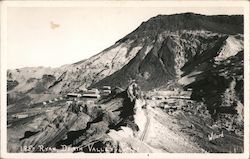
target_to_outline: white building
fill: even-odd
[[[111,90],[103,90],[103,93],[111,94]]]
[[[66,101],[66,104],[69,105],[73,103],[73,101]]]
[[[17,118],[19,119],[28,117],[28,114],[15,114],[13,115],[12,116],[12,117]]]
[[[111,86],[103,86],[103,88],[101,89],[106,90],[111,90]]]
[[[81,97],[83,95],[76,93],[69,93],[68,92],[67,97]]]

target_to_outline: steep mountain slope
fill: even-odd
[[[243,20],[242,16],[207,16],[189,13],[184,14],[170,15],[160,15],[150,19],[146,22],[143,22],[137,29],[117,42],[123,42],[128,40],[135,39],[138,41],[145,41],[144,49],[139,52],[129,63],[120,70],[116,72],[112,75],[104,79],[97,83],[92,85],[94,88],[105,84],[112,85],[126,86],[130,79],[136,79],[143,85],[142,88],[149,89],[160,86],[171,80],[175,80],[181,76],[183,72],[189,74],[188,67],[192,70],[199,65],[203,64],[210,60],[227,58],[236,54],[243,49],[243,40],[241,35],[243,32]]]
[[[117,85],[121,87],[126,86],[130,79],[137,79],[142,85],[142,89],[151,89],[163,85],[171,80],[178,80],[182,76],[190,73],[194,70],[202,67],[204,68],[207,63],[212,60],[213,61],[217,56],[221,57],[222,55],[219,51],[224,47],[234,47],[234,45],[226,43],[228,38],[234,38],[234,36],[229,36],[224,34],[220,34],[202,31],[179,31],[179,33],[173,32],[163,32],[157,36],[153,46],[149,52],[141,51],[126,65],[123,68],[93,85],[93,87],[97,87],[103,85]],[[242,49],[242,38],[236,40],[238,45]],[[232,53],[227,56],[233,56],[238,50],[232,50]]]

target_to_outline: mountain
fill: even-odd
[[[129,90],[132,81],[135,81],[144,96],[156,91],[174,91],[178,88],[180,91],[191,90],[191,112],[183,116],[180,114],[174,119],[167,117],[170,121],[180,120],[178,127],[185,124],[185,117],[189,118],[188,127],[195,127],[197,132],[199,128],[200,139],[212,131],[209,126],[201,127],[197,121],[202,120],[201,122],[214,124],[228,130],[227,123],[233,123],[231,127],[242,133],[243,131],[244,75],[243,77],[244,59],[243,30],[244,26],[242,15],[217,15],[209,16],[191,13],[181,13],[183,14],[165,15],[159,15],[144,22],[135,30],[119,40],[115,44],[96,55],[81,61],[56,68],[47,68],[43,67],[31,68],[23,68],[7,71],[7,82],[8,114],[14,114],[30,108],[31,105],[58,98],[70,92],[78,92],[86,88],[100,88],[104,86],[110,86],[113,88],[120,88],[120,92],[111,97],[105,102],[101,101],[100,105],[108,106],[112,107],[112,111],[105,112],[103,118],[98,118],[98,110],[93,110],[84,113],[89,116],[87,120],[83,114],[82,122],[86,125],[70,133],[80,133],[79,137],[84,133],[90,135],[92,130],[98,129],[95,135],[108,134],[100,130],[100,127],[109,132],[113,139],[120,135],[121,131],[117,134],[118,129],[124,126],[124,122],[134,131],[140,128],[140,121],[137,116],[143,118],[147,118],[139,113],[127,120],[126,115],[117,117],[117,113],[122,113],[124,108],[128,105],[139,109],[144,105],[142,97],[134,99],[132,103],[128,100],[131,93],[122,92],[122,90]],[[190,149],[187,146],[175,144],[176,148],[166,147],[167,151],[180,152],[200,152],[204,150],[214,152],[227,152],[231,149],[230,144],[225,141],[218,142],[218,149],[212,146],[209,141],[199,140],[200,143],[192,144],[192,142],[186,143],[192,145]],[[160,130],[161,124],[165,123],[166,116],[159,112],[152,109],[151,115],[155,116],[156,128]],[[176,105],[189,105],[190,101],[182,101],[176,100]],[[153,147],[144,145],[143,151],[156,151]],[[63,116],[63,121],[76,118],[74,114],[71,116]],[[71,115],[66,108],[62,107],[60,111]],[[83,143],[91,140],[83,138],[79,144],[84,145]],[[47,117],[43,115],[36,120],[41,121]],[[241,147],[242,143],[237,140],[234,144]],[[130,134],[126,128],[122,128],[123,131]],[[72,139],[75,144],[80,140]],[[196,144],[203,145],[201,150]],[[102,122],[107,117],[109,122]],[[171,132],[167,127],[162,129]],[[56,110],[53,116],[58,116]],[[162,133],[167,140],[171,140]],[[185,137],[180,140],[186,141]],[[39,135],[43,136],[44,131]],[[223,144],[228,145],[222,148]],[[50,132],[54,130],[45,130]],[[66,104],[58,104],[63,106]],[[88,125],[86,121],[90,121]],[[136,141],[142,143],[132,138]]]
[[[40,79],[46,74],[54,76],[57,81],[51,81],[49,86],[46,87],[48,91],[57,92],[68,92],[76,89],[82,86],[85,87],[100,85],[96,83],[108,76],[110,76],[114,73],[118,73],[122,67],[121,73],[123,70],[129,74],[120,86],[129,78],[134,78],[136,73],[139,79],[145,76],[150,80],[158,80],[154,72],[163,75],[165,80],[155,85],[160,85],[180,74],[180,69],[188,62],[203,55],[212,54],[210,58],[216,57],[221,46],[230,47],[239,46],[238,51],[242,49],[242,38],[238,37],[243,33],[243,17],[239,15],[231,16],[208,16],[190,13],[184,14],[168,15],[159,15],[150,19],[146,22],[143,22],[137,29],[120,40],[117,43],[98,54],[88,59],[72,64],[53,69],[49,68],[28,68],[12,70],[8,70],[8,80],[12,80],[16,81],[22,85],[31,78],[36,78]],[[30,89],[17,86],[16,91],[30,91]],[[112,78],[119,79],[124,77],[121,75],[112,75],[117,77],[111,77],[105,81],[112,81]],[[230,43],[226,43],[226,39],[230,39],[235,40]],[[123,69],[133,69],[128,67],[133,67],[134,71],[127,71]],[[138,66],[132,63],[139,62]],[[233,55],[237,50],[233,50]],[[31,70],[31,73],[26,72]],[[146,79],[146,84],[148,84]]]

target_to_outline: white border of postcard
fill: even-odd
[[[0,143],[1,151],[0,158],[70,158],[186,158],[212,158],[225,158],[223,159],[232,158],[240,158],[244,159],[249,158],[249,89],[249,46],[249,1],[176,1],[108,1],[37,1],[4,1],[0,2],[1,8],[1,41],[0,39],[1,45],[1,99],[1,145]],[[185,153],[138,153],[130,154],[126,153],[116,154],[98,154],[76,153],[7,153],[7,133],[6,110],[7,106],[6,105],[6,60],[7,54],[6,49],[7,45],[6,41],[7,37],[7,8],[10,7],[82,7],[80,6],[103,7],[111,6],[114,7],[134,7],[132,6],[141,7],[242,7],[244,10],[244,115],[244,153],[232,154],[234,153],[209,153],[205,154]]]

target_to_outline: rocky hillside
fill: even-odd
[[[243,137],[235,134],[229,127],[217,126],[208,112],[204,103],[184,99],[171,99],[164,101],[145,100],[138,84],[132,82],[126,90],[118,89],[108,96],[92,102],[84,100],[73,101],[69,103],[70,99],[64,97],[46,105],[33,105],[28,112],[33,112],[35,115],[24,118],[18,120],[14,119],[8,120],[8,152],[24,152],[28,153],[35,152],[43,153],[54,152],[70,152],[74,153],[78,152],[91,153],[151,153],[156,152],[173,153],[190,152],[194,153],[215,152],[243,152]],[[35,113],[38,109],[39,113]]]

